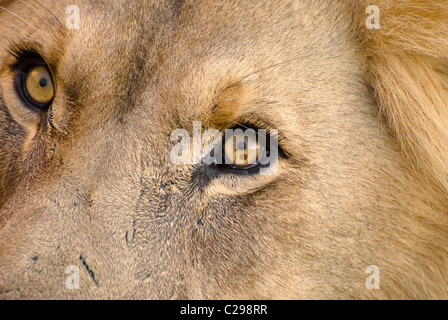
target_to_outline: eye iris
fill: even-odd
[[[37,104],[46,104],[50,103],[54,96],[54,90],[51,77],[47,69],[43,66],[38,66],[31,69],[25,76],[25,90],[27,94],[32,101]]]
[[[227,158],[233,166],[242,168],[249,167],[256,164],[259,160],[260,152],[260,147],[255,137],[249,137],[243,134],[237,134],[232,137],[226,141],[225,146],[225,153]]]

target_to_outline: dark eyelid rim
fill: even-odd
[[[37,112],[49,112],[46,109],[50,108],[54,98],[47,104],[38,104],[33,102],[27,95],[21,87],[23,80],[23,76],[32,68],[38,66],[44,66],[50,75],[54,91],[56,93],[56,84],[54,80],[54,74],[51,69],[51,67],[45,60],[41,52],[39,44],[30,42],[17,41],[12,43],[9,49],[9,52],[13,59],[7,63],[6,67],[14,76],[14,84],[16,92],[27,106],[30,109]]]
[[[275,128],[270,124],[269,124],[258,117],[252,116],[240,117],[241,121],[234,121],[233,124],[229,121],[227,125],[220,130],[225,140],[225,131],[229,129],[241,129],[246,130],[250,129],[254,130],[258,136],[258,129],[266,130],[267,137],[269,137],[271,132]],[[220,165],[215,165],[213,164],[208,166],[212,170],[219,170],[217,171],[232,173],[240,175],[252,175],[257,173],[260,168],[259,166],[255,166],[245,167],[238,168],[231,165],[222,164]],[[286,152],[281,142],[284,139],[281,134],[280,130],[278,130],[278,154],[279,158],[288,159],[290,158],[290,154]]]
[[[10,72],[14,72],[18,70],[23,70],[23,66],[28,64],[31,65],[42,65],[46,67],[53,79],[54,79],[54,73],[51,66],[45,59],[45,57],[42,52],[41,45],[35,42],[27,41],[13,41],[8,50],[9,54],[14,58],[8,62],[6,66]]]
[[[16,76],[14,85],[17,93],[21,98],[23,102],[27,105],[27,107],[36,112],[48,112],[48,110],[52,103],[54,99],[54,98],[49,102],[45,104],[40,104],[36,102],[33,101],[33,100],[26,91],[23,87],[23,82],[25,81],[24,79],[27,72],[20,70],[19,70]]]

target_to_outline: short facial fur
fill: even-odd
[[[41,0],[42,7],[36,1],[0,0],[0,101],[0,298],[237,299],[359,299],[448,298],[448,231],[448,154],[446,74],[448,1],[377,1],[382,14],[381,30],[368,30],[365,25],[367,1],[294,0],[290,1],[135,0],[131,1]],[[211,175],[205,165],[175,165],[170,162],[171,133],[178,128],[192,132],[194,121],[200,121],[204,129],[249,122],[279,130],[280,145],[286,155],[280,159],[277,173],[270,176],[229,174]],[[15,93],[10,65],[12,48],[18,44],[38,52],[52,70],[57,93],[48,114],[30,113]],[[65,24],[67,6],[76,4],[80,9],[80,29],[68,30]],[[381,272],[380,290],[368,290],[366,267],[376,264]],[[80,268],[80,290],[68,290],[66,284],[68,266]]]

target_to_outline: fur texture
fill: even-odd
[[[447,159],[448,149],[446,142],[448,138],[448,129],[446,125],[448,118],[447,72],[446,67],[448,55],[448,39],[446,35],[448,31],[448,13],[446,1],[380,1],[375,3],[382,13],[381,21],[382,29],[378,31],[370,31],[363,26],[364,21],[359,21],[359,33],[361,45],[366,47],[365,58],[380,109],[391,125],[404,152],[418,170],[422,170],[432,183],[438,185],[446,192],[448,188],[448,163]],[[373,2],[365,1],[366,7]]]
[[[448,297],[448,110],[447,105],[448,1],[355,0],[255,1],[202,1],[148,0],[122,1],[0,0],[0,267],[0,298],[236,299],[443,299]],[[279,131],[281,151],[278,173],[268,176],[218,171],[206,165],[173,165],[170,160],[172,130],[185,129],[192,135],[194,121],[202,121],[202,130],[232,128],[236,123]],[[15,50],[38,52],[53,73],[56,96],[48,113],[28,109],[15,90]],[[381,10],[381,30],[366,29],[366,8],[373,3]],[[80,8],[80,29],[67,30],[65,7],[75,4]],[[373,265],[380,267],[380,290],[366,288],[366,267]],[[67,266],[80,268],[80,289],[70,290],[66,288]]]

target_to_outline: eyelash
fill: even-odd
[[[258,133],[258,130],[266,130],[266,137],[269,138],[271,134],[274,129],[274,126],[254,117],[247,117],[240,121],[234,122],[234,126],[230,129],[240,128],[244,129],[242,130],[253,129]],[[279,156],[283,158],[289,158],[289,155],[282,146],[284,142],[285,138],[284,138],[279,130],[277,135],[279,152]]]
[[[42,64],[46,64],[42,56],[39,52],[40,50],[32,44],[24,42],[13,42],[8,51],[9,54],[13,57],[13,61],[10,61],[7,67],[12,73],[17,70],[21,70],[22,65],[37,63]]]

